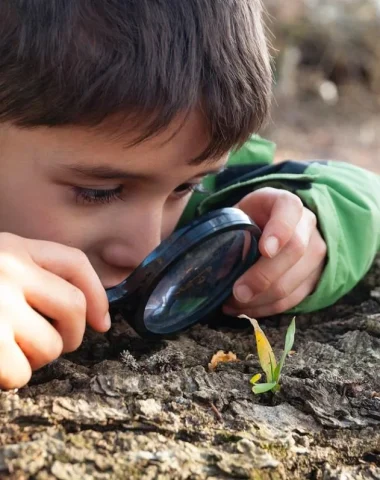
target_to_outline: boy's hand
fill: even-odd
[[[110,325],[107,296],[98,276],[93,269],[85,254],[78,250],[51,242],[25,239],[8,233],[0,233],[0,388],[9,389],[24,386],[30,379],[32,370],[37,369],[59,357],[62,353],[71,352],[80,346],[85,330],[86,320],[97,331],[107,331]]]
[[[300,199],[295,195],[286,191],[272,188],[263,188],[252,193],[243,198],[237,206],[255,221],[263,231],[259,246],[262,256],[234,285],[234,297],[226,303],[223,310],[226,314],[237,315],[243,313],[256,318],[278,314],[296,306],[316,288],[324,268],[327,250],[326,245],[317,228],[316,216],[311,211],[304,207]]]

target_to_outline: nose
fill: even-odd
[[[128,276],[161,242],[162,234],[162,210],[156,208],[148,210],[146,208],[134,213],[132,212],[127,217],[112,224],[112,233],[109,231],[109,238],[102,250],[102,259],[112,273],[113,279],[105,283],[114,285],[118,283]]]

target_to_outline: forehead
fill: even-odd
[[[142,174],[153,169],[168,169],[184,167],[199,170],[199,166],[191,165],[192,160],[196,159],[207,147],[210,141],[209,129],[206,121],[200,111],[192,111],[188,116],[178,116],[167,129],[137,144],[133,144],[140,134],[128,126],[128,122],[115,116],[92,128],[77,126],[70,126],[49,128],[43,127],[32,129],[21,129],[10,126],[3,128],[1,143],[3,147],[26,153],[29,157],[39,161],[62,164],[79,163],[86,165],[98,164],[107,165],[112,165],[119,168],[124,167]],[[206,162],[212,164],[221,162],[214,160]]]

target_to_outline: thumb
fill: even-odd
[[[276,256],[292,237],[297,225],[302,217],[303,205],[299,197],[287,191],[268,187],[255,191],[243,198],[236,206],[246,213],[263,231],[259,244],[260,253],[264,256],[270,258]]]

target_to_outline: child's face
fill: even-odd
[[[78,248],[86,253],[105,287],[114,286],[127,277],[136,266],[166,237],[173,231],[191,194],[187,188],[199,183],[208,172],[220,169],[226,162],[227,156],[211,163],[200,165],[189,165],[190,161],[202,153],[209,141],[206,126],[200,114],[194,112],[188,118],[177,134],[171,138],[182,119],[178,119],[164,132],[134,147],[126,147],[130,140],[124,135],[112,134],[110,128],[104,130],[76,127],[22,129],[9,125],[0,125],[0,229],[23,237],[53,241]]]

